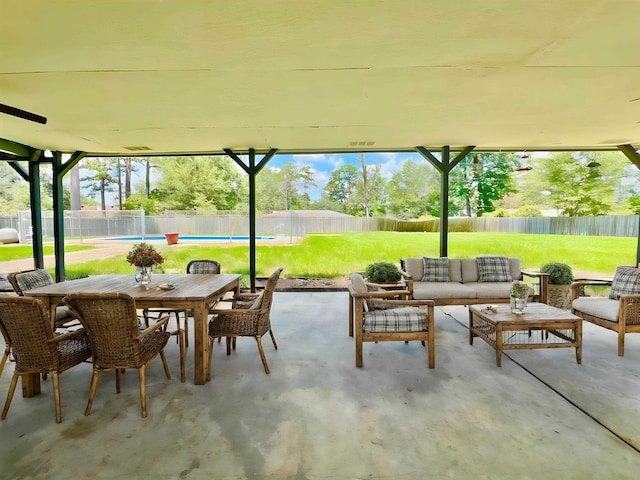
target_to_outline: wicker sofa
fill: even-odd
[[[533,285],[531,296],[533,301],[547,303],[547,295],[548,275],[543,273],[521,271],[520,259],[503,257],[484,256],[473,258],[432,258],[428,257],[416,258],[405,258],[401,263],[401,271],[413,299],[429,299],[434,301],[436,305],[466,305],[484,303],[509,303],[511,282],[515,280],[524,280]],[[487,275],[490,265],[498,260],[502,263],[506,262],[500,276]],[[433,268],[429,270],[429,263]]]
[[[571,286],[572,300],[572,310],[574,314],[580,316],[584,320],[618,333],[618,356],[624,356],[624,339],[626,333],[640,333],[640,267],[618,267],[612,280],[585,279],[574,282]],[[591,286],[610,286],[609,297],[591,296],[587,295],[588,290],[584,287]]]

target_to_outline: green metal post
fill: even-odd
[[[32,238],[32,243],[34,263],[34,268],[44,268],[43,240],[42,229],[41,195],[40,188],[40,167],[39,158],[42,153],[41,151],[36,151],[29,161],[30,195]]]
[[[52,163],[53,177],[53,205],[54,227],[54,249],[56,261],[55,270],[55,277],[57,282],[65,281],[65,265],[64,242],[64,195],[62,182],[63,178],[87,153],[81,152],[75,152],[67,162],[62,163],[62,154],[55,151]]]
[[[255,162],[255,149],[249,148],[249,165],[245,164],[238,155],[234,153],[231,149],[223,149],[225,153],[237,163],[249,176],[249,230],[250,236],[249,243],[250,281],[251,291],[255,293],[256,287],[256,224],[255,191],[255,180],[257,175],[268,162],[276,153],[278,149],[270,149],[268,153],[263,157],[257,165]]]
[[[455,157],[453,161],[450,160],[450,146],[443,146],[441,150],[441,160],[439,160],[428,150],[425,147],[419,146],[415,149],[441,173],[440,216],[440,257],[448,257],[448,216],[449,185],[450,171],[469,153],[476,147],[470,146],[466,147]]]
[[[52,164],[53,176],[53,187],[52,191],[53,197],[53,206],[54,250],[56,260],[55,271],[55,277],[57,283],[65,280],[64,236],[64,215],[62,175],[58,174],[61,168],[61,152],[55,152]]]

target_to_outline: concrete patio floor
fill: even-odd
[[[354,343],[347,333],[347,292],[275,293],[271,319],[280,350],[275,351],[267,335],[263,340],[272,375],[265,375],[253,339],[238,339],[238,350],[227,358],[223,345],[215,344],[212,381],[204,386],[193,386],[192,351],[188,351],[187,383],[179,383],[177,345],[171,341],[166,350],[174,379],[166,380],[159,358],[148,369],[148,419],[141,418],[136,371],[123,376],[122,394],[116,395],[113,376],[102,376],[91,416],[83,416],[91,375],[89,363],[61,375],[63,422],[56,425],[50,380],[43,382],[41,396],[25,399],[17,392],[6,420],[0,423],[0,479],[326,479],[591,479],[634,479],[640,477],[640,335],[627,335],[626,356],[618,358],[615,333],[584,323],[583,365],[576,364],[574,349],[511,351],[503,357],[501,369],[495,366],[495,352],[479,338],[469,346],[466,307],[436,307],[436,369],[427,369],[425,349],[417,343],[390,342],[364,345],[364,369],[355,369]],[[0,379],[0,398],[3,403],[14,367],[10,363]]]

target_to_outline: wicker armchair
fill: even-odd
[[[149,324],[149,320],[158,314],[161,315],[165,313],[172,313],[175,317],[177,325],[177,331],[184,330],[185,334],[185,344],[188,348],[189,343],[188,339],[189,335],[189,326],[188,322],[189,310],[146,309],[143,309],[143,316],[147,327]],[[186,270],[186,274],[219,274],[221,271],[221,266],[219,262],[215,260],[203,259],[205,260],[193,260],[188,263]],[[182,313],[184,317],[184,327],[181,326],[180,314]]]
[[[353,272],[350,276],[349,291],[354,303],[356,368],[363,368],[363,342],[396,341],[412,341],[416,340],[427,346],[428,352],[428,368],[435,368],[435,359],[434,300],[410,300],[406,299],[410,292],[397,290],[383,291],[370,291],[361,274]]]
[[[27,374],[51,374],[53,387],[56,416],[56,422],[60,423],[62,419],[59,376],[63,372],[88,359],[92,353],[88,337],[84,329],[80,329],[60,335],[54,335],[47,310],[39,299],[30,297],[10,296],[1,296],[0,301],[0,328],[5,339],[10,339],[16,362],[13,375],[1,417],[5,420],[20,376]]]
[[[164,352],[164,348],[171,334],[164,329],[170,317],[166,316],[146,329],[140,331],[135,302],[130,295],[123,293],[71,293],[64,298],[64,302],[78,317],[88,333],[93,352],[93,374],[85,416],[90,414],[100,374],[115,369],[116,377],[116,392],[120,394],[120,374],[123,369],[134,368],[138,369],[142,416],[147,417],[146,386],[146,367],[155,356],[160,355],[167,378],[171,377]],[[183,354],[180,363],[184,362]]]
[[[41,269],[32,269],[18,272],[9,273],[7,278],[14,290],[18,295],[23,296],[25,291],[35,288],[50,285],[55,282],[47,270]],[[55,325],[60,327],[69,323],[76,319],[70,310],[64,305],[56,306],[56,316]]]
[[[211,364],[211,356],[215,338],[227,337],[227,354],[230,355],[230,345],[238,337],[248,336],[256,339],[261,360],[266,374],[270,372],[263,348],[261,339],[268,331],[275,349],[277,350],[277,344],[271,327],[270,316],[273,294],[280,275],[283,269],[279,268],[270,275],[265,288],[248,308],[235,308],[223,310],[211,310],[212,317],[209,323],[209,360]]]
[[[627,333],[640,333],[640,293],[637,293],[640,286],[640,270],[636,267],[618,267],[616,274],[612,280],[602,279],[582,279],[575,282],[571,285],[572,312],[585,320],[597,325],[616,332],[618,336],[618,356],[624,356],[624,338]],[[621,277],[619,271],[624,275],[636,275],[629,285],[634,285],[627,291],[636,293],[623,293],[619,295],[615,293],[616,285],[620,285],[619,281]],[[585,291],[588,286],[610,287],[614,292],[608,297],[589,297]]]

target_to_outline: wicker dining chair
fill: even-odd
[[[157,309],[143,309],[143,316],[146,324],[149,325],[149,321],[159,315],[170,313],[175,316],[178,331],[184,330],[185,334],[185,346],[189,347],[189,326],[188,322],[189,314],[189,310]],[[193,260],[188,263],[186,270],[186,274],[219,274],[221,271],[221,266],[219,262],[215,260],[204,259],[202,260]],[[180,313],[184,316],[184,326],[181,325]]]
[[[1,417],[5,420],[20,376],[27,374],[50,374],[52,378],[56,416],[56,422],[60,423],[62,419],[59,376],[63,372],[87,360],[92,354],[91,346],[86,332],[83,328],[60,335],[54,335],[48,312],[41,301],[35,297],[4,296],[0,298],[0,328],[5,339],[10,339],[13,352],[16,361],[13,375]]]
[[[253,304],[247,308],[223,309],[211,311],[212,316],[209,322],[209,364],[211,364],[211,356],[215,338],[227,337],[227,355],[230,354],[231,345],[235,345],[235,338],[244,336],[254,337],[257,342],[259,352],[265,372],[269,374],[270,372],[262,344],[261,339],[268,331],[276,351],[278,347],[271,327],[270,316],[273,294],[280,275],[283,269],[279,268],[270,275],[265,288],[255,300]],[[211,369],[209,368],[209,378]]]
[[[24,292],[34,288],[51,285],[55,282],[47,270],[43,269],[32,269],[22,271],[9,273],[7,278],[16,293],[21,296],[24,296]],[[62,305],[56,306],[56,313],[55,326],[61,327],[69,324],[76,319],[68,307]]]
[[[151,360],[159,354],[161,358],[167,379],[172,379],[164,352],[165,347],[171,334],[164,329],[169,319],[168,315],[140,332],[134,299],[126,293],[70,293],[64,298],[64,302],[78,317],[87,331],[93,349],[93,374],[85,416],[90,414],[100,374],[115,369],[116,379],[116,392],[120,394],[120,378],[121,370],[132,368],[138,369],[142,417],[147,417],[146,386],[146,369]],[[181,369],[184,362],[184,348],[181,350]]]

